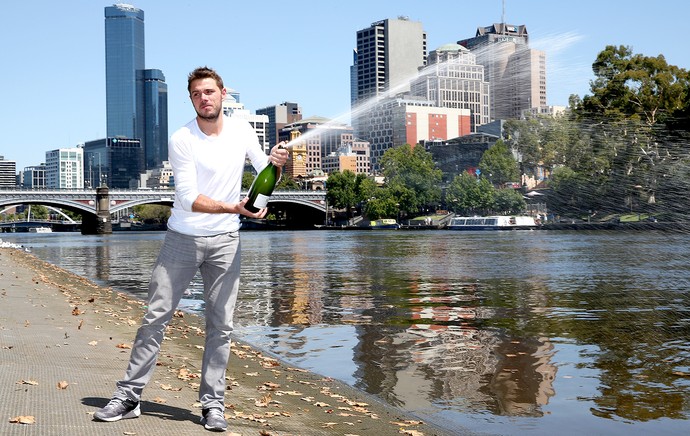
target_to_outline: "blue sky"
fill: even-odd
[[[475,35],[476,28],[502,22],[502,1],[421,0],[310,0],[243,2],[227,0],[132,0],[127,2],[145,11],[146,67],[161,69],[169,86],[169,134],[195,116],[186,91],[186,75],[197,66],[207,65],[219,70],[227,86],[240,92],[242,102],[250,110],[289,101],[301,104],[304,117],[315,115],[341,119],[349,109],[349,74],[356,31],[367,27],[374,21],[401,16],[421,22],[427,34],[429,50]],[[84,0],[45,1],[23,0],[3,3],[0,16],[1,82],[5,86],[0,99],[0,155],[17,162],[18,169],[43,162],[47,151],[105,137],[105,100],[104,9],[116,1]],[[651,56],[664,55],[668,63],[690,69],[687,29],[690,5],[686,0],[585,0],[564,2],[557,0],[505,0],[505,22],[528,27],[531,46],[547,53],[547,98],[550,105],[567,105],[569,94],[588,95],[592,61],[608,45],[627,45],[636,53]]]

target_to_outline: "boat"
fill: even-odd
[[[372,229],[397,229],[400,227],[396,220],[387,218],[385,219],[380,219],[372,221],[371,222],[369,227]]]
[[[530,216],[519,216],[491,216],[481,217],[477,216],[469,217],[463,216],[457,217],[453,217],[447,227],[450,230],[463,230],[467,231],[472,230],[532,230],[537,228],[538,226],[534,218]]]
[[[49,227],[30,227],[29,230],[29,232],[34,233],[52,233],[52,229]]]

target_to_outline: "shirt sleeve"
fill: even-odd
[[[196,167],[193,154],[189,143],[178,136],[173,135],[169,141],[168,148],[169,160],[173,170],[176,196],[183,210],[192,212],[192,206],[200,194],[197,184],[197,180]]]
[[[264,151],[259,141],[256,133],[249,123],[247,123],[248,130],[247,133],[248,137],[252,140],[248,141],[247,154],[255,170],[259,172],[267,166],[269,162],[268,156]]]

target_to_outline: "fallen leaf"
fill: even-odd
[[[116,348],[125,349],[130,349],[132,348],[131,345],[123,343],[121,343],[116,345]]]
[[[88,345],[95,346],[98,344],[98,341],[94,341],[96,340],[89,342]]]
[[[82,313],[76,305],[72,311],[72,315],[77,316],[81,314]]]
[[[34,424],[35,422],[35,417],[33,416],[18,416],[13,418],[12,417],[9,421],[10,423],[29,424]]]
[[[155,397],[152,401],[157,403],[162,404],[167,402],[168,401],[160,397]]]
[[[59,389],[63,389],[63,390],[67,388],[69,384],[68,382],[63,380],[64,381],[59,381],[57,384],[57,388]]]
[[[38,385],[38,382],[33,380],[21,380],[16,384],[23,384],[34,385]]]

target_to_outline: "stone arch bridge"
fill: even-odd
[[[138,205],[153,204],[172,206],[174,199],[174,190],[133,190],[111,189],[103,186],[95,189],[0,189],[0,211],[12,205],[29,204],[37,204],[65,209],[82,214],[82,233],[87,234],[110,233],[111,215]],[[327,207],[325,191],[278,191],[274,192],[269,201],[269,212],[289,222],[303,223],[306,228],[324,222]],[[242,191],[242,197],[246,196],[246,191]]]

